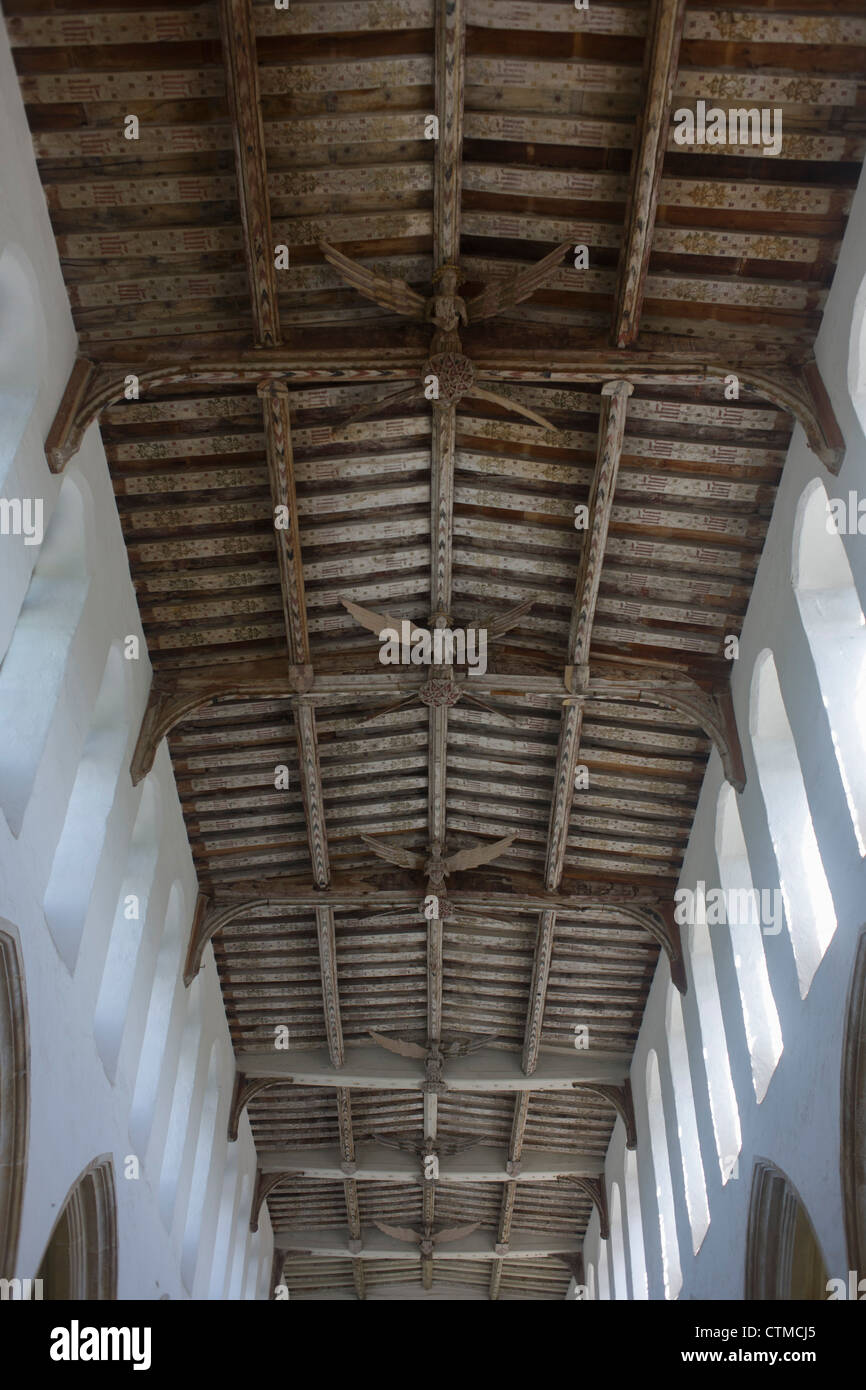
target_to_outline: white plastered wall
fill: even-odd
[[[125,1178],[127,1156],[137,1154],[128,1126],[157,957],[170,900],[180,903],[184,939],[192,921],[197,885],[166,744],[161,745],[149,780],[158,809],[155,872],[147,885],[130,1001],[116,1064],[106,1069],[94,1039],[94,1017],[143,786],[131,786],[129,763],[146,703],[151,674],[104,451],[95,425],[66,471],[84,499],[86,532],[81,542],[91,577],[83,612],[66,651],[44,658],[61,662],[59,692],[20,827],[0,815],[0,924],[16,938],[23,960],[29,1017],[30,1101],[28,1158],[16,1276],[34,1277],[63,1202],[82,1170],[98,1156],[112,1154],[118,1207],[118,1297],[150,1299],[224,1296],[228,1271],[241,1262],[243,1297],[267,1297],[273,1239],[266,1210],[255,1242],[249,1239],[249,1205],[237,1201],[242,1184],[255,1185],[256,1155],[246,1115],[236,1145],[228,1146],[226,1132],[234,1077],[234,1060],[211,947],[195,986],[201,1015],[195,1048],[193,1093],[182,1141],[171,1228],[160,1218],[160,1121],[170,1108],[189,997],[178,970],[162,1061],[151,1140],[141,1154],[139,1179]],[[0,24],[0,263],[6,247],[27,258],[40,360],[37,397],[23,436],[0,456],[0,497],[43,498],[46,531],[62,486],[46,467],[43,445],[75,357],[76,337],[4,27]],[[124,662],[123,751],[102,824],[92,828],[102,843],[71,973],[45,920],[45,898],[109,651],[129,634],[140,637],[140,659]],[[0,661],[9,648],[40,548],[17,536],[0,536]],[[213,1048],[219,1085],[214,1140],[208,1156],[195,1162],[203,1100]],[[180,1269],[193,1183],[206,1185],[195,1258]],[[231,1219],[215,1243],[228,1154],[236,1192],[226,1199]],[[34,696],[44,673],[34,665]]]
[[[866,920],[866,861],[860,858],[815,670],[791,582],[792,540],[798,503],[809,481],[819,476],[831,498],[866,495],[866,437],[849,395],[848,364],[853,312],[866,274],[866,178],[862,178],[855,198],[815,353],[847,446],[839,478],[831,476],[808,447],[802,428],[795,427],[731,678],[748,782],[738,802],[755,888],[778,889],[779,878],[749,734],[750,687],[756,659],[765,648],[772,649],[803,775],[813,823],[839,923],[805,999],[801,999],[788,930],[763,937],[770,980],[782,1029],[784,1050],[761,1105],[756,1103],[731,942],[725,926],[709,928],[742,1135],[742,1148],[735,1174],[723,1185],[713,1130],[694,981],[689,967],[689,990],[682,1003],[711,1222],[697,1255],[692,1252],[665,1028],[665,996],[671,976],[665,956],[660,957],[631,1068],[637,1123],[642,1222],[651,1299],[664,1299],[657,1204],[644,1079],[649,1049],[658,1053],[683,1280],[680,1299],[743,1299],[747,1224],[753,1160],[768,1158],[787,1174],[808,1209],[831,1277],[845,1277],[848,1266],[844,1234],[839,1156],[842,1041],[846,1001],[859,931]],[[693,890],[700,879],[709,889],[720,884],[714,841],[717,799],[724,775],[715,751],[709,761],[679,884]],[[866,537],[843,537],[862,608],[866,611]],[[623,1183],[624,1129],[618,1120],[606,1157],[605,1184]],[[594,1214],[584,1244],[585,1261],[598,1267],[600,1224]]]

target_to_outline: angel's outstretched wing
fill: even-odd
[[[549,431],[555,431],[556,426],[537,412],[510,398],[484,388],[477,381],[465,394],[470,397],[485,400],[501,406],[508,410],[525,416]]]
[[[386,613],[382,614],[365,608],[341,596],[340,601],[353,618],[362,626],[374,633],[378,638],[385,629],[392,629],[400,633],[401,629],[400,625],[402,620]],[[410,635],[412,640],[425,634],[428,630],[410,621]]]
[[[572,247],[572,241],[564,242],[535,265],[519,272],[511,278],[498,280],[488,286],[476,296],[469,300],[466,307],[471,322],[492,316],[506,309],[513,307],[527,298],[545,283],[559,266],[565,254]]]
[[[425,1059],[427,1055],[426,1049],[418,1044],[384,1035],[373,1030],[369,1030],[369,1035],[374,1041],[385,1049],[404,1057],[418,1058]]]
[[[433,1235],[433,1241],[434,1245],[455,1241],[463,1238],[473,1233],[480,1226],[480,1222],[479,1222],[443,1229]]]
[[[518,624],[529,612],[533,605],[533,600],[530,599],[512,607],[499,615],[478,623],[477,627],[486,629],[488,641],[502,635]]]
[[[421,1235],[412,1229],[393,1226],[376,1221],[374,1223],[381,1232],[397,1240],[410,1242],[416,1244],[420,1244],[422,1239]]]
[[[449,1056],[467,1056],[494,1042],[495,1038],[484,1036],[479,1038],[461,1041],[455,1041],[442,1046],[442,1052]]]
[[[412,1142],[397,1140],[390,1137],[375,1133],[369,1136],[372,1141],[380,1145],[394,1150],[407,1152],[417,1154],[420,1152],[420,1147]]]
[[[512,834],[497,841],[457,852],[446,859],[446,867],[449,872],[457,872],[476,867],[494,860],[509,849],[516,838],[516,834]]]
[[[424,856],[388,843],[376,838],[362,834],[360,838],[365,845],[382,858],[401,867],[412,869],[420,869],[424,867],[426,861]]]
[[[323,240],[318,244],[328,262],[337,270],[341,277],[366,297],[383,307],[405,316],[423,320],[426,312],[426,300],[401,279],[384,276],[361,265]]]
[[[462,1142],[443,1140],[437,1140],[437,1150],[441,1156],[450,1156],[459,1154],[467,1151],[477,1146],[479,1142],[477,1138]]]

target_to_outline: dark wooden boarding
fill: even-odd
[[[829,469],[845,450],[811,354],[866,143],[866,23],[859,0],[700,5],[552,0],[290,0],[289,9],[247,0],[181,5],[8,0],[5,12],[82,352],[47,444],[59,470],[99,416],[155,676],[131,775],[140,780],[167,733],[201,890],[185,972],[191,981],[212,940],[239,1067],[231,1127],[247,1108],[261,1162],[251,1220],[267,1200],[280,1254],[275,1270],[296,1299],[374,1293],[557,1299],[565,1294],[593,1205],[608,1222],[600,1168],[617,1114],[634,1140],[627,1070],[660,949],[680,989],[687,985],[671,901],[711,746],[737,787],[744,781],[724,640],[739,633],[794,423]],[[380,664],[378,640],[341,601],[378,613],[493,631],[486,675]],[[749,145],[678,147],[672,112],[698,103],[781,111],[784,147],[777,158]],[[563,253],[527,298],[508,298],[513,279],[563,244],[588,247],[587,269]],[[420,388],[431,357],[466,386],[428,401]],[[441,875],[443,858],[502,840],[497,857]],[[447,267],[459,264],[469,326],[451,324]],[[373,272],[406,281],[386,303],[358,292]],[[588,1026],[590,1049],[575,1049],[575,1025]]]

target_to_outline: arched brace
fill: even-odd
[[[309,666],[286,666],[281,660],[256,662],[245,666],[235,677],[220,679],[208,676],[171,682],[156,678],[152,682],[147,705],[130,767],[133,786],[151,771],[160,741],[186,716],[217,699],[230,696],[247,697],[289,696],[309,689],[313,681],[313,668]]]
[[[589,1197],[598,1212],[600,1225],[600,1236],[602,1240],[607,1240],[610,1236],[607,1196],[603,1176],[591,1178],[568,1178],[570,1184],[579,1188]]]
[[[710,738],[719,753],[726,779],[739,794],[743,792],[746,782],[745,767],[730,689],[726,688],[722,692],[708,693],[696,685],[694,691],[672,689],[658,692],[658,698],[674,708],[694,717]]]
[[[585,1278],[584,1261],[582,1252],[576,1252],[572,1254],[565,1253],[559,1254],[553,1257],[558,1262],[566,1266],[573,1277],[577,1285],[581,1286],[585,1285]]]
[[[257,1168],[257,1177],[252,1199],[249,1223],[249,1231],[254,1234],[259,1228],[259,1219],[263,1205],[271,1191],[290,1178],[291,1174],[281,1173],[266,1173]]]
[[[626,1131],[626,1147],[633,1152],[637,1146],[636,1122],[632,1090],[630,1081],[627,1077],[623,1085],[601,1084],[591,1085],[576,1083],[574,1088],[596,1095],[609,1102],[622,1120]]]
[[[733,373],[741,382],[795,417],[804,429],[809,446],[831,473],[838,473],[844,458],[845,442],[814,358],[802,363],[790,362],[781,352],[765,352],[761,361],[752,362],[739,358],[701,360],[680,352],[628,348],[624,350],[567,350],[545,353],[546,378],[555,381],[602,383],[625,378],[637,386],[710,384],[722,386]],[[482,349],[472,357],[476,371],[489,379],[505,383],[536,380],[542,375],[538,367],[527,364],[528,353],[522,348],[498,348],[494,356]]]
[[[619,904],[614,908],[606,904],[593,909],[594,913],[604,914],[605,910],[627,917],[652,935],[665,952],[668,958],[672,981],[682,995],[688,992],[680,929],[674,915],[674,903],[657,906],[646,904],[639,905]]]
[[[643,700],[666,705],[687,715],[701,727],[718,751],[726,778],[740,794],[746,785],[745,767],[729,683],[716,691],[708,692],[686,674],[679,672],[667,674],[663,666],[621,658],[593,657],[594,672],[588,683],[588,698],[608,698],[612,693],[631,694],[639,702]],[[638,672],[642,666],[646,672],[646,679],[641,681]],[[571,678],[566,668],[566,685]]]
[[[274,1079],[250,1078],[241,1072],[236,1072],[227,1128],[227,1138],[229,1142],[236,1142],[238,1137],[240,1118],[248,1102],[268,1086],[278,1084]]]
[[[791,413],[803,427],[809,446],[831,474],[838,475],[845,457],[846,448],[844,439],[816,361],[812,358],[802,365],[782,370],[765,372],[749,369],[743,372],[743,380],[757,389],[768,399]]]
[[[231,384],[257,386],[261,381],[283,380],[312,381],[384,381],[408,379],[416,375],[424,360],[424,349],[413,352],[384,350],[346,354],[343,366],[340,352],[327,353],[319,366],[309,356],[303,361],[283,349],[274,352],[260,351],[253,360],[230,356],[197,363],[169,363],[162,367],[124,367],[97,363],[83,355],[77,358],[45,443],[46,454],[51,472],[60,473],[80,448],[85,432],[104,409],[125,399],[126,379],[129,374],[137,375],[140,394],[151,388],[179,385],[219,386]],[[389,355],[400,363],[392,368],[387,365]]]
[[[624,914],[644,927],[659,943],[667,954],[672,980],[679,992],[684,995],[688,987],[683,954],[680,928],[674,917],[674,906],[672,902],[661,907],[646,906],[636,907],[625,905],[621,910]]]
[[[177,694],[166,688],[155,678],[151,684],[148,701],[130,766],[131,784],[136,785],[151,771],[160,742],[186,715],[210,702],[213,696],[207,693],[197,693]]]
[[[189,988],[202,965],[202,959],[205,948],[214,935],[232,920],[246,912],[261,905],[264,900],[260,899],[232,903],[220,908],[215,908],[211,896],[199,892],[191,930],[187,956],[184,969],[184,985]]]

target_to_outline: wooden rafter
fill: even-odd
[[[251,0],[219,0],[220,29],[228,103],[231,118],[244,248],[254,316],[256,343],[269,348],[281,342],[274,249],[268,190],[268,176],[259,90],[255,26]]]
[[[572,1054],[543,1053],[531,1078],[521,1070],[518,1053],[489,1047],[480,1049],[470,1056],[448,1058],[443,1069],[441,1084],[445,1093],[480,1093],[489,1094],[540,1091],[569,1091],[579,1086],[622,1085],[628,1069],[628,1060],[617,1056],[576,1052]],[[339,1071],[321,1050],[304,1051],[297,1049],[257,1053],[243,1052],[238,1057],[238,1065],[247,1079],[268,1079],[299,1086],[339,1086],[346,1089],[425,1091],[427,1080],[424,1062],[367,1045],[346,1048],[343,1066]]]
[[[625,380],[602,387],[597,456],[589,503],[589,525],[584,536],[576,585],[569,640],[569,661],[579,670],[588,667],[590,643],[625,426],[626,405],[633,388]],[[554,775],[545,872],[545,889],[550,892],[557,892],[563,872],[583,714],[583,702],[576,701],[563,709]],[[523,1060],[527,1074],[533,1071],[539,1055],[548,977],[553,951],[556,911],[544,911],[540,915],[535,952]]]
[[[600,406],[598,449],[590,494],[589,525],[583,539],[569,638],[569,657],[573,666],[588,673],[589,649],[625,427],[626,404],[633,389],[630,382],[620,381],[603,385]],[[545,889],[554,892],[559,888],[564,864],[583,714],[582,702],[575,702],[563,708],[553,785],[554,789],[548,832],[545,878]],[[548,909],[539,915],[522,1058],[523,1071],[531,1075],[538,1065],[550,968],[553,956],[557,913]],[[516,1189],[512,1183],[504,1190],[498,1237],[503,1246],[509,1243]],[[512,1134],[513,1157],[519,1160],[529,1105],[516,1103]],[[501,1276],[501,1261],[491,1271],[490,1299],[498,1298]]]
[[[461,167],[464,78],[465,32],[464,0],[436,0],[435,91],[439,129],[434,155],[433,272],[446,265],[456,266],[460,251]],[[451,626],[454,472],[457,404],[434,400],[432,406],[430,505],[430,585],[431,625]],[[428,714],[428,840],[431,850],[444,851],[446,835],[446,794],[448,726],[448,704],[431,704]],[[427,919],[427,1019],[428,1047],[438,1047],[441,1038],[443,987],[443,926],[438,913]],[[431,1087],[424,1095],[425,1143],[435,1144],[438,1126],[438,1093]],[[424,1236],[431,1239],[435,1221],[436,1179],[424,1180],[422,1212]],[[433,1257],[422,1254],[422,1282],[425,1289],[433,1287]]]
[[[603,1160],[590,1154],[533,1150],[527,1153],[517,1176],[509,1168],[510,1152],[490,1145],[478,1145],[459,1154],[439,1157],[440,1181],[451,1183],[549,1182],[562,1177],[597,1177],[603,1166]],[[335,1147],[322,1149],[269,1150],[260,1156],[259,1166],[262,1173],[284,1177],[301,1176],[327,1180],[341,1180],[345,1175],[341,1149]],[[394,1182],[423,1181],[423,1165],[415,1154],[384,1147],[374,1142],[360,1146],[352,1171],[355,1181]]]
[[[456,264],[460,250],[461,158],[463,136],[463,106],[465,51],[465,0],[436,0],[435,24],[436,30],[435,72],[436,106],[439,128],[434,169],[434,256],[435,268],[447,263]]]
[[[606,913],[624,916],[650,934],[667,954],[673,979],[682,990],[686,989],[681,941],[671,902],[659,901],[657,890],[627,884],[569,881],[570,893],[527,892],[526,880],[500,872],[497,882],[514,882],[514,893],[449,891],[448,904],[497,913],[540,910],[542,914],[560,909],[574,919],[593,920]],[[271,879],[264,895],[251,897],[249,884],[240,898],[196,912],[190,938],[184,976],[189,985],[201,965],[204,948],[213,937],[233,921],[261,907],[283,904],[331,911],[338,907],[374,907],[398,910],[403,907],[422,917],[425,885],[420,882],[415,890],[402,888],[404,880],[391,878],[394,887],[383,886],[358,892],[357,881],[353,887],[334,879],[330,890],[317,889],[314,884],[287,885]],[[543,991],[537,987],[530,1000],[533,1019],[543,1010]],[[211,902],[204,894],[199,902]]]
[[[130,770],[139,783],[167,734],[200,885],[185,977],[213,939],[238,1066],[228,1126],[234,1136],[247,1103],[260,1160],[253,1212],[268,1203],[272,1227],[309,1240],[310,1259],[279,1238],[273,1273],[302,1298],[354,1284],[357,1297],[426,1297],[436,1269],[436,1294],[562,1297],[569,1271],[583,1283],[578,1250],[590,1202],[607,1230],[601,1152],[614,1115],[636,1142],[628,1069],[659,943],[681,989],[686,977],[672,905],[709,740],[738,790],[745,781],[722,636],[740,631],[794,417],[827,469],[838,472],[845,444],[811,355],[862,157],[864,24],[813,5],[733,29],[722,14],[685,8],[688,59],[675,80],[682,0],[584,10],[532,0],[368,0],[278,8],[252,0],[113,14],[65,0],[62,15],[12,14],[20,80],[81,349],[45,447],[58,473],[99,417],[155,677]],[[487,628],[522,609],[495,639],[487,673],[381,665],[378,628],[348,625],[341,597],[363,610]],[[606,551],[597,496],[577,581],[568,560],[572,508],[591,489],[597,388],[624,381],[634,388]],[[786,107],[783,161],[746,146],[678,147],[668,113],[710,92],[738,107]],[[292,727],[300,760],[289,796],[271,784]],[[105,122],[106,102],[142,118],[134,144]],[[437,875],[444,864],[506,837],[504,855]],[[289,525],[267,533],[262,464]],[[292,1052],[273,1068],[272,1024],[290,1019]],[[585,1010],[593,1033],[589,1054],[573,1048],[569,1020]],[[483,1205],[483,1232],[433,1248],[444,1227],[472,1228]],[[569,812],[575,760],[588,763],[591,785]],[[593,248],[592,268],[577,272],[563,252],[579,240]],[[566,1111],[587,1154],[557,1152]],[[442,364],[444,398],[424,403],[422,382]],[[374,1233],[381,1219],[414,1231],[390,1247]],[[573,1075],[597,1050],[620,1070]],[[567,1231],[572,1249],[527,1249]],[[277,242],[292,253],[289,273],[274,267]],[[435,1258],[461,1262],[453,1283]],[[787,112],[810,109],[807,134]]]
[[[372,673],[363,670],[314,674],[312,665],[286,666],[282,661],[269,659],[242,665],[225,673],[189,671],[172,678],[158,677],[153,680],[130,768],[134,785],[151,770],[159,742],[189,715],[219,699],[303,698],[304,707],[319,709],[372,697],[394,702],[419,691],[428,678],[410,668]],[[569,666],[563,676],[532,676],[504,670],[473,676],[472,691],[480,697],[528,697],[578,705],[617,696],[639,703],[663,704],[694,719],[716,746],[729,781],[740,791],[746,783],[742,755],[727,676],[708,691],[687,673],[644,662],[601,655],[588,671]],[[442,794],[437,777],[431,791],[431,814],[439,815]]]
[[[741,347],[696,360],[696,352],[567,350],[553,344],[549,350],[501,348],[492,353],[485,348],[470,354],[477,374],[496,382],[602,383],[615,380],[630,380],[635,387],[711,385],[722,389],[732,373],[737,376],[742,389],[748,388],[788,412],[803,426],[810,447],[831,473],[839,472],[845,453],[844,440],[814,358],[795,360],[765,350],[760,359],[744,356]],[[293,349],[214,355],[197,359],[167,346],[156,364],[141,353],[123,366],[93,363],[89,358],[77,359],[45,445],[51,471],[60,472],[79,449],[85,432],[104,409],[124,400],[128,374],[136,375],[141,394],[163,387],[244,385],[282,378],[293,385],[315,382],[384,382],[417,379],[426,360],[424,348],[403,347],[301,352]]]
[[[663,160],[667,141],[672,96],[677,73],[686,0],[651,0],[641,100],[639,104],[636,136],[634,140],[626,214],[626,230],[622,245],[617,286],[613,341],[621,349],[635,342],[639,330],[642,304],[653,239]]]
[[[325,1229],[285,1228],[277,1225],[274,1232],[275,1238],[288,1255],[292,1254],[365,1260],[395,1259],[405,1261],[407,1257],[407,1244],[374,1229],[366,1228],[361,1246],[344,1231]],[[577,1253],[580,1242],[574,1237],[545,1234],[520,1233],[513,1236],[507,1252],[510,1259],[536,1260],[558,1255]],[[500,1258],[497,1248],[498,1243],[490,1233],[479,1230],[455,1242],[435,1248],[429,1258],[434,1260],[449,1259],[489,1261]]]
[[[275,347],[281,340],[273,239],[268,188],[268,175],[259,90],[254,16],[251,0],[220,0],[220,27],[232,124],[244,243],[252,302],[257,347]],[[312,673],[292,446],[288,387],[283,380],[271,379],[257,383],[262,405],[268,471],[290,671],[299,667]],[[327,888],[330,872],[315,709],[301,701],[294,709],[301,786],[313,874],[318,887]],[[340,1009],[334,911],[327,904],[315,909],[325,1027],[331,1063],[338,1069],[344,1061],[344,1047]],[[355,1157],[349,1092],[338,1087],[337,1100],[341,1146],[348,1162]],[[360,1218],[355,1180],[345,1179],[344,1192],[350,1239],[360,1239]],[[363,1268],[353,1266],[357,1297],[366,1296]],[[253,1218],[257,1223],[258,1210],[270,1187],[258,1185],[253,1204]]]

